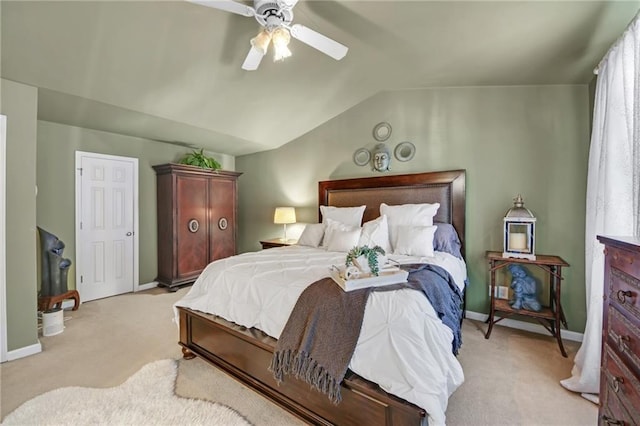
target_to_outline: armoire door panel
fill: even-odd
[[[200,177],[177,176],[177,219],[176,223],[177,239],[177,277],[182,278],[199,274],[208,263],[209,256],[207,251],[208,235],[207,208],[207,179]]]
[[[173,177],[171,174],[162,174],[157,176],[156,182],[157,188],[157,223],[158,227],[157,234],[158,247],[157,260],[158,276],[155,278],[162,283],[168,283],[176,273],[173,260],[176,241],[173,224],[174,216],[173,212],[174,196],[173,185],[172,181]]]
[[[217,181],[211,181],[209,190],[211,235],[209,243],[210,261],[232,256],[236,253],[235,239],[236,226],[235,222],[236,202],[236,181],[222,180]]]

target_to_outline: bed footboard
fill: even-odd
[[[376,385],[350,372],[342,383],[342,402],[334,406],[325,395],[310,388],[308,384],[288,376],[279,386],[267,368],[270,364],[275,344],[275,340],[258,331],[238,326],[217,317],[183,308],[178,308],[180,315],[180,343],[186,356],[190,352],[200,357],[224,371],[306,422],[321,425],[426,425],[426,413],[423,409],[385,392]]]

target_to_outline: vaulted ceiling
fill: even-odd
[[[593,76],[593,69],[640,8],[640,0],[604,2],[594,1],[301,1],[294,7],[294,23],[303,24],[350,47],[344,59],[337,61],[296,40],[290,43],[293,56],[277,64],[265,57],[257,71],[245,71],[240,68],[249,49],[249,41],[260,29],[254,19],[182,1],[1,1],[1,77],[39,88],[38,119],[198,147],[235,156],[276,148],[302,135],[380,91],[434,87],[500,85],[588,84]]]

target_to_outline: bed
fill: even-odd
[[[311,389],[308,384],[291,377],[278,384],[268,370],[277,340],[266,333],[253,327],[247,327],[225,320],[222,316],[206,313],[206,309],[195,304],[191,307],[181,306],[179,301],[176,307],[180,332],[180,343],[185,358],[200,357],[226,372],[308,423],[319,424],[360,425],[364,424],[387,425],[415,425],[426,424],[433,414],[415,404],[384,391],[379,385],[350,370],[342,383],[342,401],[337,405],[332,404],[326,395]],[[318,206],[348,207],[366,205],[362,221],[367,222],[379,217],[379,204],[397,205],[412,203],[439,203],[440,207],[433,221],[453,225],[460,239],[462,256],[464,255],[465,217],[465,170],[450,171],[324,181],[319,182]],[[231,269],[237,262],[255,254],[245,254],[211,265],[209,273],[213,273],[226,261]],[[444,379],[455,382],[453,389],[459,385],[461,372],[454,364],[451,378]],[[287,248],[267,250],[271,256],[285,252]],[[190,293],[201,291],[197,281]],[[435,423],[444,422],[440,412]],[[271,331],[270,335],[277,335],[277,331]]]

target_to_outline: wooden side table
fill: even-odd
[[[567,329],[567,322],[561,304],[561,293],[562,267],[569,267],[568,263],[558,256],[546,255],[536,255],[536,260],[513,258],[502,258],[502,252],[486,251],[486,257],[489,261],[490,269],[491,301],[490,315],[487,321],[489,325],[485,338],[489,339],[494,324],[515,314],[534,318],[548,330],[556,339],[562,355],[568,357],[562,342],[560,331],[561,323]],[[510,305],[508,300],[499,299],[495,297],[495,281],[496,271],[514,263],[529,265],[534,265],[545,271],[549,277],[549,306],[545,307],[539,312],[522,309],[513,309]],[[497,311],[505,314],[496,320],[495,316]]]
[[[274,238],[276,239],[262,240],[260,242],[262,246],[262,249],[267,249],[277,247],[281,247],[293,245],[297,243],[297,240],[289,240],[283,241],[283,240],[279,238]]]

